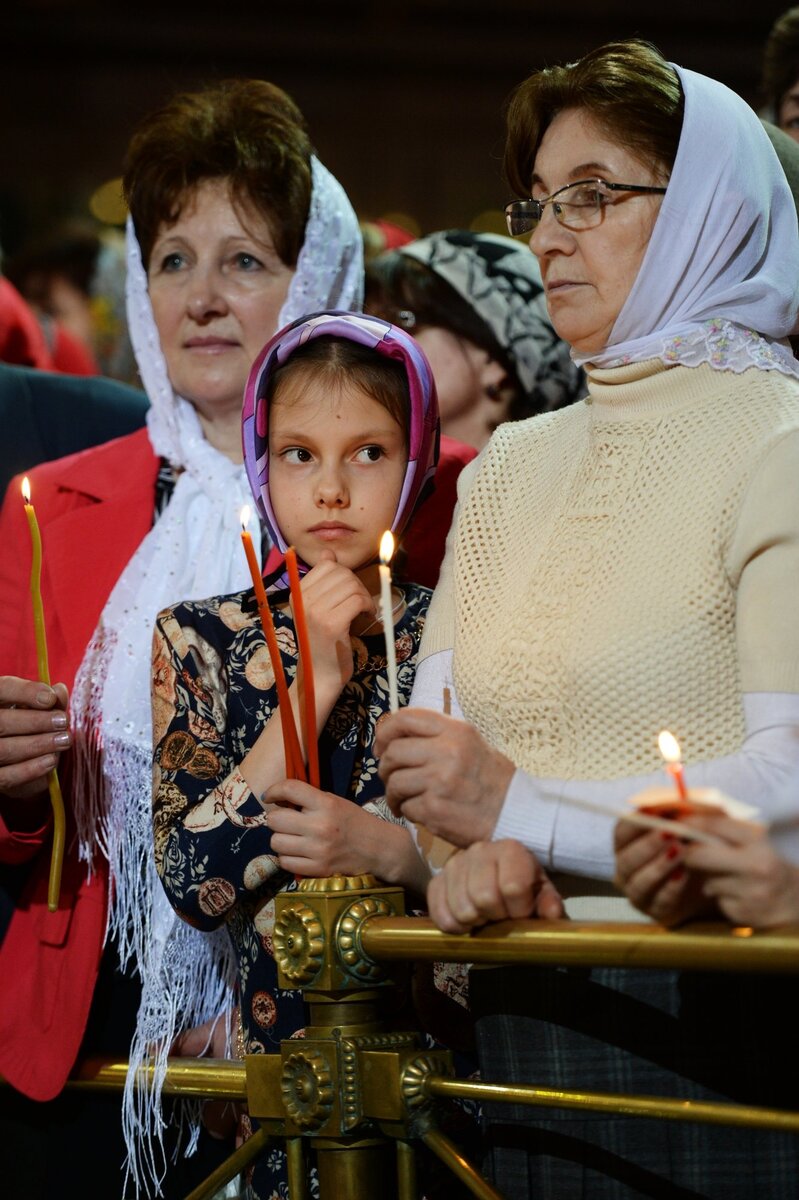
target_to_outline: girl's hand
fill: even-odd
[[[430,915],[435,924],[445,932],[459,934],[492,921],[537,916],[546,919],[558,919],[565,915],[562,899],[534,855],[519,843],[511,840],[484,843],[478,842],[452,856],[439,874],[432,879],[428,888],[427,899]]]
[[[407,828],[385,820],[360,808],[355,802],[315,789],[302,781],[284,780],[269,788],[262,800],[268,811],[268,825],[272,832],[271,847],[284,870],[301,876],[323,877],[338,873],[353,875],[369,873],[386,883],[400,885],[422,896],[429,880],[429,870],[420,855]]]
[[[350,638],[350,625],[360,613],[374,614],[375,610],[373,598],[359,578],[348,568],[338,563],[334,551],[326,547],[321,553],[320,559],[303,578],[301,588],[314,667],[314,676],[322,685],[326,683],[333,687],[337,696],[352,676],[353,662]]]
[[[272,786],[262,798],[268,813],[272,852],[277,855],[282,869],[301,876],[324,877],[338,873],[351,874],[372,873],[388,882],[383,861],[390,841],[389,832],[395,830],[409,840],[408,832],[363,810],[354,802],[316,789],[301,781],[285,780]]]
[[[489,841],[515,770],[514,764],[504,755],[490,747],[474,727],[461,720],[422,708],[405,708],[382,719],[377,729],[376,750],[380,756],[379,773],[386,787],[386,797],[394,812],[425,826],[430,832],[458,846],[466,846],[475,841]]]
[[[12,821],[11,805],[15,815],[24,820],[23,806],[46,794],[48,772],[57,765],[60,755],[71,743],[67,714],[68,696],[66,687],[61,683],[51,687],[43,683],[11,676],[1,676],[0,681],[0,792],[7,799],[2,809]]]
[[[720,845],[693,843],[684,849],[684,858],[687,870],[700,872],[704,879],[702,889],[705,896],[715,901],[725,916],[735,923],[762,928],[799,922],[799,868],[783,860],[773,848],[763,827],[723,816],[707,816],[692,818],[690,823],[725,840]]]
[[[622,819],[615,826],[616,873],[615,882],[635,906],[660,924],[671,926],[700,915],[711,914],[712,906],[703,892],[703,879],[695,872],[687,872],[685,862],[686,846],[666,832],[646,830]]]

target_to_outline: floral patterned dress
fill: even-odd
[[[211,930],[226,922],[234,946],[239,970],[242,1027],[247,1053],[276,1052],[282,1039],[302,1036],[306,1018],[301,992],[278,988],[272,945],[275,893],[296,886],[293,877],[280,870],[270,850],[271,835],[261,805],[237,769],[277,706],[274,677],[252,589],[238,594],[179,605],[160,614],[156,624],[153,679],[154,767],[153,813],[156,865],[170,902],[182,918],[200,929]],[[394,820],[386,806],[373,748],[376,725],[389,708],[384,637],[382,633],[352,638],[354,671],[319,737],[321,788],[350,799],[387,820]],[[399,704],[407,704],[431,591],[415,585],[405,586],[406,610],[395,627]],[[275,1152],[255,1167],[254,1192],[265,1199],[284,1196],[282,1152]],[[296,675],[298,653],[289,610],[271,609],[288,680]]]

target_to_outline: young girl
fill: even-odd
[[[435,470],[439,411],[427,360],[407,333],[380,320],[342,313],[323,313],[282,330],[266,345],[249,376],[244,409],[245,464],[262,519],[276,547],[295,546],[304,574],[302,589],[314,665],[321,789],[285,779],[282,737],[273,675],[253,591],[168,608],[157,619],[153,656],[154,776],[153,820],[157,870],[173,908],[191,924],[208,931],[226,922],[239,968],[242,1035],[247,1052],[273,1052],[305,1026],[302,994],[278,989],[272,946],[275,893],[293,885],[293,875],[371,872],[383,880],[423,892],[428,874],[404,825],[393,821],[384,802],[373,747],[376,723],[389,706],[384,634],[378,614],[377,546],[385,528],[399,536]],[[393,607],[400,704],[409,698],[430,591],[412,584],[393,589]],[[272,611],[300,734],[297,698],[297,645],[284,577],[272,580]],[[282,1164],[272,1155],[255,1169],[255,1193],[270,1195]]]

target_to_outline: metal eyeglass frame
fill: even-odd
[[[533,232],[541,221],[546,204],[554,203],[559,195],[573,188],[594,184],[612,191],[665,194],[667,187],[646,185],[634,185],[622,183],[612,183],[598,177],[573,182],[558,189],[549,196],[540,200],[530,199],[512,201],[506,205],[504,210],[509,233],[514,237]],[[568,228],[568,224],[563,215],[564,205],[555,204],[553,210],[558,223]],[[602,210],[598,192],[595,212],[599,214]],[[513,227],[522,222],[523,228]],[[576,228],[587,228],[591,226],[579,226]]]

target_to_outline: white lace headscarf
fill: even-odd
[[[573,354],[574,362],[607,368],[653,358],[691,366],[706,363],[715,368],[740,372],[754,365],[799,377],[799,367],[784,339],[795,329],[799,307],[799,237],[795,204],[782,167],[760,120],[745,101],[718,81],[672,64],[680,79],[685,103],[682,131],[673,170],[639,273],[613,328],[607,346],[599,353]]]
[[[210,936],[190,928],[174,915],[155,872],[151,823],[152,756],[150,673],[152,635],[156,613],[174,602],[234,592],[249,585],[249,572],[241,549],[239,515],[242,505],[253,501],[243,466],[234,464],[205,440],[195,408],[172,390],[154,319],[138,241],[129,219],[127,233],[127,304],[130,335],[143,383],[151,404],[146,421],[153,450],[181,471],[168,504],[123,571],[104,608],[77,675],[71,701],[79,767],[75,790],[81,857],[90,864],[98,848],[109,862],[111,885],[108,931],[117,941],[121,966],[135,965],[141,977],[143,993],[123,1109],[123,1119],[133,1175],[138,1185],[162,1177],[160,1094],[168,1049],[176,1033],[217,1016],[229,1000],[234,971],[226,931]],[[316,158],[312,159],[312,201],[303,244],[277,327],[322,308],[361,309],[363,269],[362,240],[357,219],[342,186]],[[157,1087],[151,1092],[134,1087],[133,1074],[139,1064],[155,1061]]]

